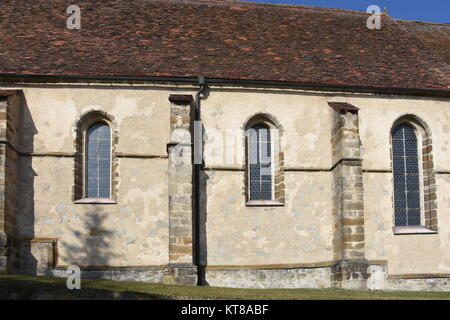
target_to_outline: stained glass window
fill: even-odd
[[[103,123],[96,123],[90,127],[87,133],[87,143],[86,162],[87,166],[86,175],[86,196],[89,198],[110,198],[111,170],[111,135],[109,126]]]
[[[248,138],[249,146],[249,195],[250,200],[272,200],[272,167],[271,144],[270,130],[265,126],[261,125],[257,125],[249,130]]]
[[[395,216],[395,226],[417,226],[421,224],[420,218],[421,212],[421,203],[420,199],[421,195],[420,188],[418,145],[416,133],[412,127],[406,124],[400,124],[394,128],[392,133],[393,153],[394,194]]]

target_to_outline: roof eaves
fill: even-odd
[[[434,89],[412,88],[388,87],[366,86],[351,85],[297,82],[282,81],[260,80],[232,79],[212,78],[207,79],[209,85],[230,85],[262,87],[295,88],[304,90],[323,91],[365,93],[380,94],[403,95],[428,96],[433,96],[450,97],[450,89]],[[0,82],[26,82],[30,83],[34,82],[57,83],[84,82],[102,82],[106,81],[119,82],[148,82],[198,85],[198,77],[144,77],[122,76],[101,76],[55,75],[23,74],[10,74],[0,73]]]

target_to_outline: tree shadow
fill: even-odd
[[[35,238],[40,236],[35,234],[36,213],[35,204],[36,197],[34,187],[37,174],[33,168],[33,159],[32,155],[35,151],[35,137],[38,132],[33,117],[23,93],[20,93],[20,109],[18,127],[18,136],[17,145],[21,154],[17,164],[17,199],[15,213],[16,218],[15,233],[16,237],[15,246],[18,252],[15,266],[12,271],[16,273],[33,275],[50,273],[55,266],[57,252],[53,242]],[[58,244],[64,251],[64,260],[84,268],[96,268],[103,269],[109,265],[111,260],[114,256],[111,252],[111,247],[107,239],[113,236],[113,232],[105,228],[104,223],[107,216],[99,209],[94,209],[86,214],[82,214],[84,223],[79,229],[68,230],[75,242],[63,241]],[[46,191],[43,192],[52,192],[50,188]],[[53,249],[53,253],[49,253]]]
[[[109,270],[111,259],[117,256],[111,252],[112,247],[108,240],[114,236],[114,232],[107,229],[104,225],[107,214],[102,212],[101,209],[89,212],[84,215],[84,225],[78,229],[73,229],[69,230],[76,242],[61,241],[61,245],[64,250],[64,260],[70,265],[76,265],[85,271],[90,270]],[[91,275],[83,271],[83,277],[96,277],[95,275]]]

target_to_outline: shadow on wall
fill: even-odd
[[[32,157],[26,155],[34,152],[34,136],[38,133],[25,97],[21,92],[21,107],[18,133],[20,137],[18,149],[22,154],[19,159],[18,168],[17,182],[16,225],[16,231],[18,251],[18,262],[16,265],[17,270],[12,270],[15,272],[29,274],[33,275],[37,274],[37,266],[38,262],[32,253],[32,244],[31,240],[36,237],[34,228],[35,224],[34,191],[34,180],[37,175],[32,166]]]
[[[35,275],[40,275],[55,267],[57,253],[54,247],[54,239],[45,239],[48,234],[35,234],[35,224],[46,222],[36,215],[35,201],[45,201],[45,199],[36,199],[34,187],[35,179],[38,175],[33,168],[33,159],[41,159],[30,156],[35,150],[34,142],[37,131],[33,118],[25,98],[22,93],[21,102],[21,108],[19,124],[19,133],[20,137],[18,149],[22,155],[19,159],[18,168],[17,198],[16,211],[16,234],[17,240],[15,245],[18,250],[18,262],[12,272],[17,273]],[[91,211],[79,213],[82,223],[75,229],[66,230],[72,240],[64,241],[59,240],[58,246],[64,250],[64,264],[72,264],[80,266],[108,266],[110,261],[115,256],[111,252],[109,239],[113,236],[113,232],[105,228],[104,223],[106,215],[99,209],[91,207]],[[51,198],[50,193],[55,186],[43,185],[42,193],[49,192],[47,198]],[[39,174],[44,175],[45,171]]]
[[[105,228],[104,224],[107,214],[102,212],[101,209],[96,209],[95,211],[91,211],[84,215],[83,216],[84,225],[79,229],[72,229],[69,231],[72,235],[73,242],[61,241],[61,245],[64,249],[64,260],[70,265],[76,265],[81,268],[94,267],[99,269],[108,267],[111,261],[116,255],[111,252],[111,246],[109,240],[113,237],[114,232]]]

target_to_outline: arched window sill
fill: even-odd
[[[85,198],[81,199],[74,201],[75,204],[117,204],[117,201],[113,199],[109,198]]]
[[[399,227],[394,227],[393,230],[395,235],[418,234],[437,234],[438,232],[434,230],[429,229],[423,226],[397,226]]]
[[[247,201],[245,205],[248,207],[260,207],[277,206],[284,206],[284,203],[278,202],[280,201],[268,200],[249,200],[251,201]]]

